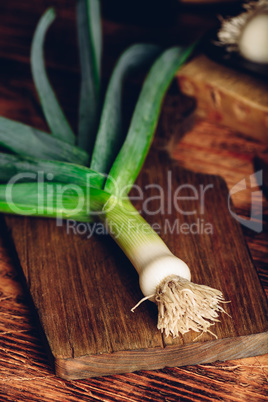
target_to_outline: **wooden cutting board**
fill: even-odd
[[[146,301],[132,314],[130,310],[142,297],[136,272],[127,259],[110,237],[100,232],[100,227],[94,227],[99,233],[90,237],[89,228],[70,222],[58,228],[54,220],[7,216],[6,221],[15,245],[25,279],[35,306],[48,349],[57,375],[66,379],[76,379],[142,370],[188,365],[260,355],[268,352],[268,312],[267,301],[247,248],[240,226],[228,209],[228,191],[225,183],[220,177],[193,173],[178,167],[162,152],[152,149],[137,183],[142,190],[142,198],[134,202],[137,207],[148,212],[144,216],[154,227],[175,254],[187,262],[191,269],[193,281],[221,289],[226,299],[232,301],[224,306],[229,315],[221,315],[221,321],[212,328],[217,338],[205,333],[196,340],[197,333],[189,333],[178,339],[166,338],[156,329],[157,309],[153,303]],[[132,196],[137,196],[138,192],[132,191]]]

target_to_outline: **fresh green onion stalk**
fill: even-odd
[[[190,270],[184,262],[172,254],[163,241],[132,205],[127,196],[142,167],[150,147],[158,120],[164,96],[176,72],[192,53],[194,45],[186,48],[174,47],[163,51],[155,45],[147,44],[134,45],[125,51],[114,68],[102,107],[100,107],[100,76],[101,46],[100,7],[99,0],[77,0],[77,13],[81,75],[81,95],[79,105],[78,136],[74,135],[46,75],[43,57],[43,49],[46,32],[55,17],[54,10],[50,9],[41,18],[34,36],[31,54],[31,64],[35,83],[46,119],[52,135],[0,116],[0,146],[9,152],[0,154],[0,200],[0,212],[7,213],[69,219],[87,222],[101,221],[137,270],[144,298],[137,305],[144,300],[149,299],[158,305],[158,328],[167,335],[178,336],[190,330],[198,332],[210,332],[209,327],[217,321],[218,313],[225,310],[218,304],[223,301],[223,294],[218,290],[192,283]],[[149,64],[150,68],[143,85],[126,135],[122,132],[121,96],[125,76]],[[41,189],[39,182],[35,182],[40,175],[47,186]]]

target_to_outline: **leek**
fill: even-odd
[[[100,35],[99,0],[78,0],[77,13],[82,74],[81,84],[88,81],[81,93],[79,123],[78,144],[88,151],[94,149],[92,154],[70,144],[70,135],[59,139],[23,124],[0,117],[0,145],[14,154],[0,154],[1,180],[7,184],[0,184],[0,212],[16,214],[80,220],[86,222],[101,221],[132,263],[139,275],[141,289],[145,297],[141,301],[149,299],[158,305],[158,330],[174,337],[192,330],[198,332],[211,332],[209,328],[217,321],[219,312],[225,312],[219,304],[224,301],[222,293],[218,290],[192,283],[189,267],[181,260],[173,255],[151,226],[145,221],[131,203],[127,196],[141,169],[150,147],[158,120],[164,96],[177,70],[187,59],[193,50],[194,45],[187,48],[175,47],[161,52],[152,65],[142,87],[125,139],[122,134],[121,95],[124,76],[133,67],[146,63],[157,55],[159,51],[156,47],[149,45],[137,45],[127,50],[119,60],[109,83],[101,115],[99,127],[95,130],[100,82],[100,56],[101,44]],[[43,175],[44,183],[35,182],[29,183],[40,171]],[[42,55],[43,40],[36,40],[34,45],[42,47],[33,53]],[[49,83],[43,80],[45,94]],[[44,101],[40,103],[45,110],[48,98]],[[91,159],[90,168],[83,166]],[[84,113],[89,113],[90,117],[85,120]],[[48,23],[43,28],[43,37]],[[132,60],[134,55],[138,56],[137,60]]]

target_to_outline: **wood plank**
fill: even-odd
[[[268,83],[263,79],[257,78],[215,62],[202,54],[193,59],[178,72],[178,80],[182,93],[195,98],[197,105],[196,114],[199,118],[206,119],[225,126],[267,143],[268,137]]]
[[[186,401],[204,402],[222,400],[227,402],[266,401],[268,390],[268,355],[208,364],[170,368],[82,380],[67,381],[55,376],[47,360],[36,326],[34,310],[17,269],[17,263],[12,245],[9,241],[3,217],[0,216],[0,402],[24,401],[41,402],[67,401],[71,402],[90,401],[122,402],[129,401],[135,402],[146,401],[162,402],[166,400],[171,402]],[[72,4],[69,14],[74,20],[73,3],[68,0],[45,0],[39,2],[11,0],[0,4],[1,34],[0,40],[1,70],[0,106],[2,115],[44,128],[43,118],[33,96],[34,92],[27,64],[6,62],[3,75],[3,61],[8,59],[29,61],[29,44],[34,27],[42,11],[53,3],[59,6],[58,10],[64,10],[68,4]],[[236,182],[252,173],[254,157],[266,144],[260,144],[254,139],[248,139],[229,129],[224,129],[215,124],[204,122],[172,147],[181,166],[187,165],[189,169],[218,174],[225,178],[227,184]],[[104,27],[109,44],[105,49],[113,61],[119,50],[131,42],[144,40],[144,33],[133,26],[110,24]],[[268,264],[267,241],[267,231],[259,234],[244,230],[246,240],[263,285],[268,291],[267,268]],[[175,96],[167,96],[159,128],[166,134],[177,135],[180,130],[180,99],[175,92]],[[76,59],[66,55],[62,60],[64,49],[70,49],[70,38],[73,42],[75,36],[65,31],[62,35],[59,28],[56,38],[52,35],[60,44],[61,49],[52,50],[53,58],[48,60],[50,66],[56,58],[65,68],[69,68],[65,59],[74,64]],[[247,199],[242,193],[234,199],[236,209],[242,217],[247,217],[250,211]],[[64,106],[68,103],[68,113],[77,106],[74,100],[73,107],[69,106],[72,100],[68,93],[74,94],[75,88],[62,87]],[[186,24],[192,33],[196,28],[196,19],[192,22],[186,19]],[[267,219],[267,200],[263,199],[264,219]],[[173,40],[178,41],[182,37],[171,29]],[[56,85],[63,71],[53,78]],[[181,15],[179,27],[185,19]],[[74,81],[74,77],[70,77],[69,84]],[[18,32],[18,25],[23,26]]]
[[[0,314],[1,320],[0,357],[1,361],[0,370],[1,391],[0,396],[0,402],[26,401],[39,402],[41,397],[43,402],[62,401],[70,401],[74,402],[103,400],[114,402],[130,400],[136,402],[151,400],[158,402],[162,402],[164,398],[173,402],[181,400],[198,402],[213,401],[223,398],[227,402],[235,400],[239,402],[250,400],[266,401],[266,397],[268,389],[267,376],[267,361],[268,355],[243,359],[180,367],[151,371],[144,371],[122,375],[94,378],[83,380],[67,381],[55,376],[48,364],[36,327],[32,306],[28,298],[26,290],[22,288],[22,281],[18,275],[18,271],[11,244],[7,243],[7,235],[5,226],[1,216],[0,231],[0,291],[1,297]]]
[[[266,401],[267,387],[267,363],[268,355],[214,363],[163,369],[154,371],[142,371],[130,374],[71,381],[62,380],[54,375],[47,361],[36,325],[33,307],[29,300],[27,290],[21,287],[23,282],[18,274],[17,264],[12,246],[7,240],[5,225],[1,219],[0,230],[0,293],[1,297],[0,314],[1,319],[0,360],[1,402],[21,400],[23,394],[24,399],[39,402],[41,393],[43,402],[59,400],[77,401],[86,400],[91,401],[102,399],[113,402],[132,400],[136,402],[152,399],[156,402],[162,402],[164,398],[174,402],[179,400],[204,401],[214,401],[220,398],[230,402],[235,399],[239,402],[250,400]],[[173,155],[181,166],[204,173],[216,173],[224,177],[229,188],[235,183],[253,173],[254,169],[253,163],[255,155],[265,150],[265,144],[245,138],[232,131],[207,122],[202,122],[173,145]],[[181,108],[182,101],[175,91],[170,93],[166,99],[158,131],[166,136],[177,137],[181,129],[181,117],[177,113]],[[267,290],[267,256],[267,230],[259,234],[245,229],[244,235],[263,284]],[[249,193],[242,192],[234,200],[236,209],[243,218],[249,215]],[[263,199],[264,225],[267,215],[267,200]],[[23,110],[18,109],[19,119],[23,118]]]
[[[11,217],[5,218],[11,232],[24,274],[50,348],[55,364],[56,374],[64,378],[72,379],[180,365],[194,364],[267,353],[268,344],[267,321],[268,312],[266,299],[250,257],[238,222],[232,217],[227,208],[228,190],[221,177],[196,174],[174,166],[165,154],[154,148],[148,159],[138,182],[145,196],[136,206],[147,213],[146,218],[157,229],[172,251],[188,263],[192,271],[193,281],[206,284],[221,289],[229,303],[225,306],[232,319],[225,314],[213,329],[218,339],[209,334],[204,334],[195,342],[196,333],[188,333],[181,339],[163,338],[156,328],[156,307],[150,302],[145,303],[133,314],[129,311],[141,297],[136,273],[117,246],[106,236],[93,236],[90,240],[83,236],[68,232],[68,226],[58,228],[53,220]],[[159,204],[159,184],[164,192],[163,204]],[[177,190],[177,196],[187,199],[171,200]],[[152,214],[162,206],[163,213]],[[195,212],[187,216],[183,212]]]

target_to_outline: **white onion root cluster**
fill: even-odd
[[[203,285],[199,285],[178,276],[174,275],[166,278],[160,283],[156,290],[155,301],[158,306],[158,329],[167,336],[177,337],[186,333],[190,330],[203,333],[208,332],[218,338],[209,328],[216,322],[218,322],[219,312],[226,312],[220,304],[224,301],[223,294],[219,290]]]

